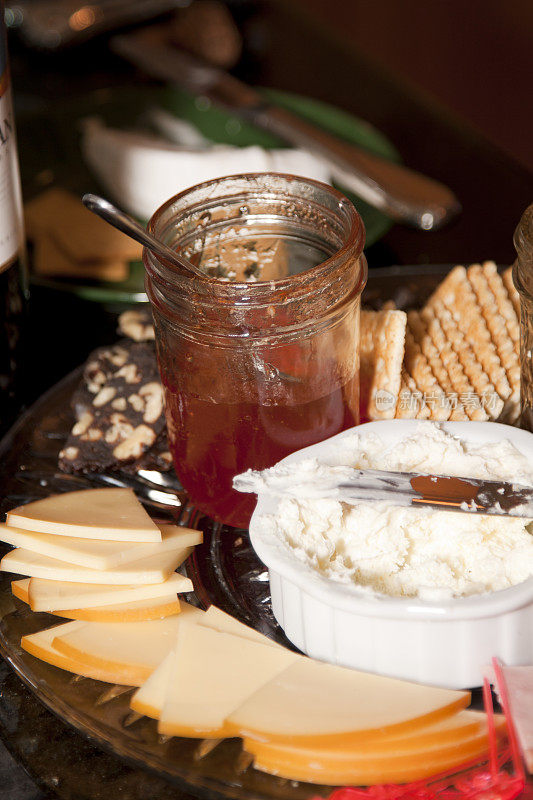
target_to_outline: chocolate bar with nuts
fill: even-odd
[[[146,342],[121,342],[115,346],[100,349],[91,355],[84,370],[84,381],[73,397],[73,404],[77,419],[65,446],[59,456],[60,469],[69,472],[91,472],[116,469],[139,462],[138,468],[168,469],[171,465],[165,438],[164,395],[157,368],[154,345]],[[154,447],[153,458],[149,455]]]

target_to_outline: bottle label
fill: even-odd
[[[4,70],[0,77],[0,272],[7,268],[16,258],[21,245],[21,233],[22,229],[20,183],[12,105],[8,71]]]

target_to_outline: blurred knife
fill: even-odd
[[[445,510],[506,516],[508,515],[533,518],[533,487],[518,485],[502,482],[413,473],[404,473],[346,467],[332,467],[316,466],[309,462],[294,463],[260,471],[248,471],[234,478],[233,487],[239,491],[249,493],[262,492],[293,497],[297,499],[322,498],[333,499],[352,504],[363,502],[385,502],[392,506],[426,507],[435,510]]]
[[[255,90],[227,73],[204,62],[172,46],[157,29],[153,28],[114,37],[110,46],[119,54],[153,77],[176,83],[196,95],[201,95],[280,137],[291,144],[308,150],[327,162],[333,179],[369,203],[397,220],[425,230],[433,230],[441,226],[459,212],[461,207],[455,195],[445,185],[402,166],[378,157],[352,144],[343,141],[290,112],[269,103]]]

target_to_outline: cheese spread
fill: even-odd
[[[296,557],[330,579],[357,585],[363,592],[437,600],[496,591],[519,583],[533,575],[533,537],[529,531],[532,519],[397,507],[380,502],[348,505],[337,500],[320,498],[304,499],[284,496],[280,500],[276,515],[265,515],[257,521],[260,528],[274,532]],[[518,484],[533,486],[533,469],[526,458],[508,441],[481,444],[463,441],[451,435],[433,422],[421,422],[415,433],[392,446],[375,434],[354,434],[341,440],[334,454],[325,464],[312,459],[301,465],[307,478],[344,466],[395,471],[443,474],[452,476],[509,481]]]

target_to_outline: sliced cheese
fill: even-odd
[[[12,509],[7,515],[8,526],[36,532],[75,537],[136,542],[161,542],[161,531],[151,519],[131,489],[123,488],[100,488],[72,492],[52,496]]]
[[[18,548],[9,552],[0,563],[0,570],[29,576],[61,581],[102,584],[121,585],[160,583],[166,580],[174,570],[182,564],[193,550],[189,547],[156,554],[138,561],[120,565],[110,570],[97,570],[83,567]]]
[[[353,670],[302,658],[297,660],[283,672],[252,695],[227,720],[228,729],[235,735],[257,739],[296,744],[319,744],[335,736],[339,742],[361,740],[372,736],[379,737],[385,732],[406,732],[448,715],[470,703],[470,693],[430,687]]]
[[[272,756],[278,753],[285,759],[291,758],[294,764],[304,764],[313,760],[323,764],[327,763],[336,768],[353,762],[358,759],[370,762],[388,758],[408,757],[412,755],[435,752],[443,753],[461,748],[464,743],[480,737],[487,739],[488,733],[486,716],[483,712],[465,710],[453,714],[437,722],[410,732],[394,736],[385,734],[377,738],[357,742],[337,743],[328,743],[317,746],[299,746],[245,739],[243,745],[250,754]],[[502,734],[505,730],[505,718],[501,715],[495,715],[496,730]]]
[[[29,591],[30,579],[27,578],[16,581],[11,581],[11,586],[12,594],[17,598],[23,602],[29,604]]]
[[[78,583],[37,578],[32,578],[29,585],[29,596],[30,606],[33,611],[45,611],[53,613],[63,610],[76,609],[89,609],[135,601],[150,600],[166,597],[174,593],[188,592],[193,590],[192,581],[178,573],[173,573],[163,582],[152,584],[115,586],[109,585]]]
[[[218,631],[232,634],[275,647],[283,647],[257,631],[242,623],[232,616],[212,604],[204,615],[200,624],[204,626]]]
[[[272,647],[248,638],[217,631],[198,625],[183,624],[180,628],[174,653],[174,660],[158,728],[160,733],[170,735],[216,738],[227,735],[225,724],[226,717],[260,687],[293,663],[303,657],[282,648]]]
[[[85,623],[72,622],[22,637],[20,646],[29,653],[43,661],[57,667],[79,675],[110,683],[117,683],[121,685],[129,685],[122,682],[122,675],[112,670],[108,670],[79,662],[61,653],[53,647],[53,641],[56,635],[56,631],[60,628],[65,632],[70,625],[70,632],[76,630],[75,626]]]
[[[93,569],[108,570],[120,565],[130,563],[181,547],[190,547],[202,542],[202,532],[171,525],[159,525],[163,541],[148,543],[119,542],[94,539],[87,539],[26,531],[0,524],[0,540],[19,548],[73,564]]]
[[[138,713],[145,715],[154,719],[159,719],[162,711],[170,679],[173,675],[175,656],[173,649],[165,658],[157,668],[136,692],[131,699],[130,704],[131,708]]]
[[[156,719],[160,718],[167,689],[168,679],[174,664],[174,655],[172,652],[151,676],[145,684],[136,692],[131,701],[131,706],[133,710]],[[232,634],[268,645],[276,647],[282,647],[271,640],[240,622],[230,615],[213,605],[212,605],[202,617],[198,617],[197,625],[218,631]]]
[[[370,785],[374,784],[403,783],[421,780],[448,770],[458,768],[484,755],[488,750],[488,739],[486,731],[463,741],[460,745],[412,753],[395,757],[389,753],[384,756],[370,757],[366,755],[361,758],[354,757],[340,762],[336,761],[334,757],[322,759],[319,753],[310,752],[306,759],[296,760],[279,746],[274,747],[267,745],[254,758],[254,766],[258,769],[286,779],[334,785]]]
[[[204,612],[186,603],[182,603],[180,614],[163,619],[145,622],[107,623],[89,622],[80,624],[75,630],[56,628],[56,635],[53,641],[53,647],[61,653],[77,662],[89,665],[121,676],[120,684],[140,686],[160,664],[175,645],[179,627],[186,621],[193,622],[195,616],[201,617]]]
[[[104,622],[124,622],[145,621],[159,619],[176,614],[180,612],[180,604],[175,592],[160,598],[135,600],[124,603],[93,608],[70,609],[51,612],[56,615],[73,620]],[[29,604],[29,587],[31,579],[26,579],[12,582],[12,593],[19,599]]]
[[[64,610],[52,612],[56,615],[69,619],[96,622],[136,622],[157,620],[180,613],[181,607],[178,597],[174,594],[167,597],[132,601],[125,603],[94,608]]]

